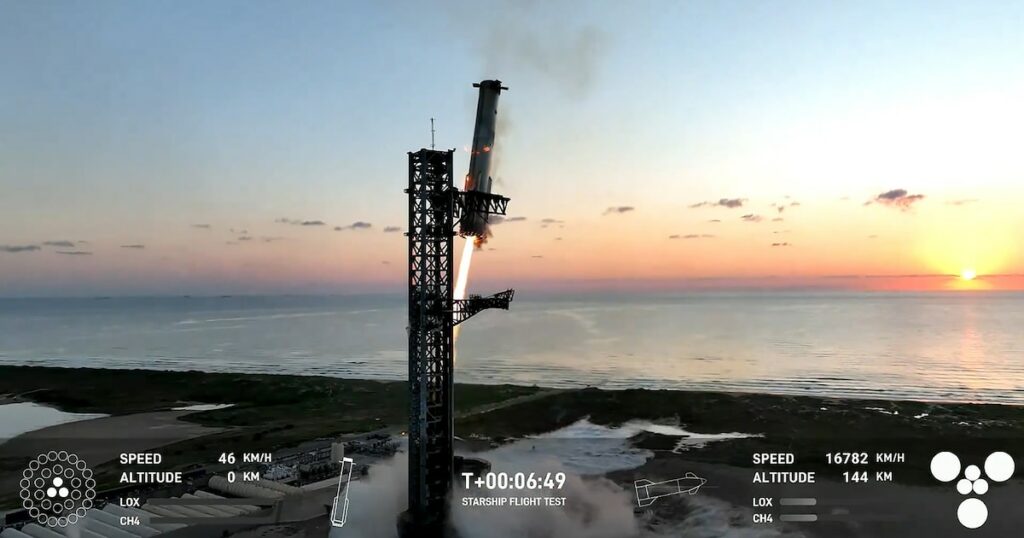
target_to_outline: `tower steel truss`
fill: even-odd
[[[421,529],[442,526],[447,510],[447,496],[451,486],[453,451],[453,344],[452,340],[453,260],[452,250],[454,197],[452,185],[453,151],[422,150],[409,154],[409,221],[408,234],[409,256],[409,379],[410,387],[409,468],[409,515]]]
[[[508,308],[514,292],[510,290],[488,297],[472,296],[467,300],[453,301],[453,248],[454,228],[459,219],[471,212],[482,215],[504,214],[509,199],[496,195],[460,192],[452,186],[453,151],[421,150],[409,153],[409,184],[406,190],[409,200],[408,230],[409,278],[408,314],[409,386],[410,391],[408,445],[409,464],[408,509],[399,520],[399,531],[404,536],[441,536],[447,532],[446,526],[453,475],[454,397],[453,350],[453,326],[488,308]]]

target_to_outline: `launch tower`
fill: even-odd
[[[464,300],[455,300],[453,293],[453,242],[456,226],[460,226],[460,235],[468,237],[486,237],[489,215],[504,215],[509,199],[490,192],[490,158],[493,147],[497,97],[503,88],[498,81],[485,81],[477,85],[480,91],[470,168],[465,190],[460,191],[453,186],[453,152],[424,149],[409,153],[408,214],[409,289],[408,304],[409,448],[408,510],[399,517],[400,536],[442,536],[449,533],[448,522],[449,502],[453,481],[454,377],[453,330],[456,325],[487,308],[508,309],[514,293],[512,289],[487,297],[472,296]]]

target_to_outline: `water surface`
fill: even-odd
[[[458,344],[457,378],[461,382],[510,383],[555,386],[641,387],[1024,404],[1024,295],[1017,293],[775,293],[701,293],[666,296],[642,295],[552,297],[519,293],[510,311],[486,311],[465,323]],[[63,299],[0,299],[0,364],[12,364],[276,373],[402,380],[406,375],[406,308],[403,296],[351,296],[347,297],[266,297]]]

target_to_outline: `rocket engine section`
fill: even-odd
[[[491,193],[492,179],[490,175],[496,130],[497,108],[500,92],[509,88],[502,86],[499,80],[486,80],[473,85],[479,88],[479,95],[472,146],[471,147],[469,170],[466,176],[463,191],[470,192]],[[464,215],[461,221],[459,233],[462,236],[474,236],[480,238],[486,238],[488,234],[488,213],[484,211],[475,211]]]

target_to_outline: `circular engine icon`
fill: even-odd
[[[28,511],[30,516],[42,525],[50,527],[65,527],[70,524],[75,524],[92,506],[96,494],[95,489],[96,484],[92,472],[84,461],[74,454],[70,454],[64,451],[50,451],[30,461],[20,482],[20,495],[23,507]]]

